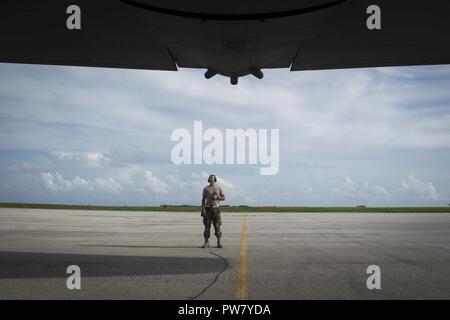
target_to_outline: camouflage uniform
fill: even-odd
[[[218,186],[206,186],[203,191],[202,203],[205,207],[205,214],[203,214],[203,222],[205,227],[204,232],[204,238],[209,240],[210,234],[211,224],[213,224],[215,231],[215,235],[219,240],[222,234],[221,230],[221,226],[222,222],[218,202],[218,200],[214,200],[213,196],[216,194],[218,195],[223,193],[222,189]]]
[[[205,239],[209,239],[210,235],[211,223],[213,224],[215,231],[215,237],[220,238],[222,234],[221,229],[221,224],[222,224],[220,212],[219,207],[206,207],[205,209],[205,213],[203,216],[203,222],[205,227],[204,232],[204,237]]]

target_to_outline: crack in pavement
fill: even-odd
[[[216,275],[212,282],[210,283],[204,288],[196,295],[194,297],[190,297],[189,300],[194,300],[201,296],[204,292],[217,282],[217,281],[219,277],[229,266],[227,261],[224,257],[219,254],[216,253],[211,250],[211,247],[209,247],[209,253],[218,257],[224,262],[224,266]]]

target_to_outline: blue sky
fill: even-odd
[[[241,78],[238,86],[230,86],[228,80],[219,76],[209,80],[203,79],[203,70],[183,70],[172,72],[10,64],[0,64],[0,202],[26,202],[129,205],[198,204],[209,172],[216,173],[227,195],[227,204],[326,206],[337,205],[404,206],[447,206],[450,200],[450,66],[434,66],[295,72],[284,70],[265,71],[265,77],[262,81],[251,77]],[[259,165],[173,165],[170,156],[174,142],[170,141],[171,132],[179,127],[193,130],[194,120],[201,120],[205,128],[232,129],[280,129],[280,170],[275,176],[259,176]]]

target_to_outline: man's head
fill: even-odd
[[[217,182],[217,178],[214,174],[210,174],[212,175],[209,175],[208,182],[211,184]]]

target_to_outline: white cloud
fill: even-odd
[[[86,164],[87,166],[94,167],[109,163],[110,159],[102,154],[101,152],[82,152],[62,151],[53,151],[49,153],[58,158],[63,160],[67,160],[80,161]]]
[[[339,196],[341,196],[358,201],[363,201],[386,200],[389,196],[388,192],[383,186],[377,185],[372,185],[366,181],[359,183],[354,182],[349,176],[345,176],[342,183],[338,186],[333,188],[333,192]]]
[[[212,172],[218,172],[219,184],[223,184],[228,200],[237,203],[250,199],[255,202],[294,204],[317,196],[317,204],[331,204],[343,198],[358,202],[373,199],[375,204],[387,200],[395,202],[397,196],[404,196],[405,204],[416,195],[414,183],[407,178],[401,192],[398,188],[405,157],[409,159],[413,170],[430,173],[424,179],[433,181],[442,193],[448,191],[448,168],[450,144],[450,90],[450,68],[441,66],[297,72],[267,70],[265,79],[260,81],[250,77],[242,79],[238,86],[230,86],[226,78],[218,77],[206,81],[199,70],[171,73],[130,70],[0,64],[0,101],[4,107],[0,111],[0,150],[4,150],[4,163],[15,164],[16,171],[0,170],[18,185],[23,182],[17,173],[31,171],[35,181],[44,182],[46,189],[55,193],[64,190],[90,190],[92,203],[97,193],[107,194],[131,203],[141,203],[159,197],[168,197],[167,203],[196,203],[203,187],[207,185],[208,167],[175,167],[170,162],[170,132],[176,128],[191,128],[194,120],[203,120],[206,128],[280,128],[280,174],[269,179],[263,179],[251,168],[244,166],[230,166],[210,167]],[[324,180],[308,176],[321,169],[327,174]],[[17,192],[15,199],[30,199],[29,192]],[[85,201],[88,196],[73,192],[73,200]],[[428,200],[437,198],[431,188],[419,187],[428,191]],[[18,164],[23,160],[37,166],[28,169]],[[7,150],[34,150],[27,155]],[[3,180],[4,190],[11,185]],[[59,194],[51,199],[60,200]],[[262,185],[266,190],[262,195]]]
[[[90,182],[78,176],[72,179],[65,179],[61,174],[57,172],[54,174],[47,172],[43,172],[41,175],[44,186],[49,190],[53,192],[69,192],[78,189],[91,189],[92,187]]]
[[[143,187],[151,193],[154,193],[166,195],[168,194],[168,185],[160,179],[154,175],[151,171],[147,170],[145,172],[145,180],[143,184]]]
[[[99,177],[94,179],[94,187],[102,191],[113,194],[119,194],[124,191],[124,190],[121,184],[112,177],[108,177],[104,178],[103,177]]]
[[[436,189],[431,182],[422,182],[417,178],[416,178],[410,173],[406,179],[402,179],[401,184],[400,191],[408,195],[413,197],[414,199],[423,200],[439,200],[440,198],[438,193]]]
[[[41,180],[45,188],[53,193],[64,192],[69,192],[86,190],[115,195],[121,195],[126,196],[137,192],[148,195],[168,195],[168,185],[149,170],[136,166],[129,168],[120,169],[118,174],[111,176],[101,177],[97,177],[90,179],[84,179],[77,176],[73,179],[65,178],[59,173],[41,172]]]
[[[377,195],[380,196],[387,198],[388,197],[388,193],[384,187],[378,185],[372,186],[371,187],[367,181],[365,182],[364,183],[364,187],[367,192],[372,192]]]
[[[347,175],[344,179],[344,187],[348,190],[354,190],[354,183],[352,179],[349,177]]]

